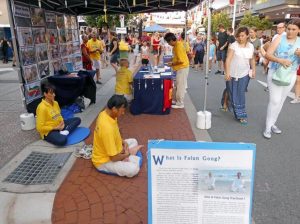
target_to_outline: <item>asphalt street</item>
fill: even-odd
[[[289,103],[291,98],[287,99],[279,117],[277,125],[284,133],[272,136],[271,141],[263,138],[262,133],[264,129],[268,98],[268,93],[264,91],[264,87],[261,83],[266,81],[266,76],[262,74],[262,67],[258,66],[256,80],[251,80],[246,97],[246,107],[248,115],[248,126],[241,126],[234,118],[232,112],[224,112],[219,109],[221,106],[220,102],[222,93],[225,87],[224,76],[214,74],[214,69],[209,77],[207,104],[207,110],[212,113],[212,127],[209,131],[210,136],[214,142],[240,142],[255,143],[257,148],[256,159],[255,182],[253,209],[253,217],[256,224],[296,224],[300,223],[300,187],[300,177],[299,173],[300,169],[300,152],[299,126],[300,114],[299,112],[300,104],[294,105]],[[188,80],[188,92],[197,111],[203,110],[204,98],[204,87],[205,85],[204,72],[196,72],[191,67]]]

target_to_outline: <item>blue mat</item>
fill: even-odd
[[[89,128],[81,127],[77,127],[73,132],[68,135],[68,139],[67,140],[66,146],[71,145],[78,143],[82,141],[88,137],[90,133],[90,129]]]
[[[138,151],[136,155],[137,156],[140,158],[139,165],[141,168],[143,160],[142,152],[140,151]],[[117,176],[117,174],[109,172],[103,171],[98,170],[99,172],[104,174],[113,175]]]

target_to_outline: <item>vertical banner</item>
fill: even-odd
[[[148,146],[148,224],[155,224],[185,223],[202,224],[247,224],[251,223],[251,218],[252,200],[254,181],[255,159],[256,148],[255,144],[233,143],[186,142],[164,141],[150,140]]]

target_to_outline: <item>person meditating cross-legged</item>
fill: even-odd
[[[81,119],[76,117],[75,118],[71,118],[67,120],[63,120],[58,102],[54,100],[55,96],[55,87],[48,83],[46,83],[41,85],[43,95],[44,97],[41,102],[38,106],[36,112],[37,117],[36,122],[36,128],[39,133],[41,138],[55,145],[62,146],[66,144],[67,140],[67,135],[76,129],[81,122]]]
[[[132,177],[138,174],[140,169],[139,164],[140,158],[136,154],[143,146],[138,144],[136,139],[128,139],[122,140],[119,130],[117,119],[119,117],[125,113],[125,110],[128,105],[126,98],[122,95],[113,95],[108,101],[106,109],[100,113],[97,119],[94,134],[93,149],[92,156],[92,160],[93,164],[97,170],[119,175],[120,176]]]

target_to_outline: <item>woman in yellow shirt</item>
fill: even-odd
[[[67,120],[63,120],[58,102],[54,100],[55,96],[55,87],[47,83],[42,85],[42,92],[44,96],[41,102],[38,106],[36,112],[37,117],[36,122],[36,128],[39,133],[41,138],[55,145],[62,146],[66,144],[67,140],[67,135],[76,129],[76,128],[81,122],[80,118],[75,117]]]

